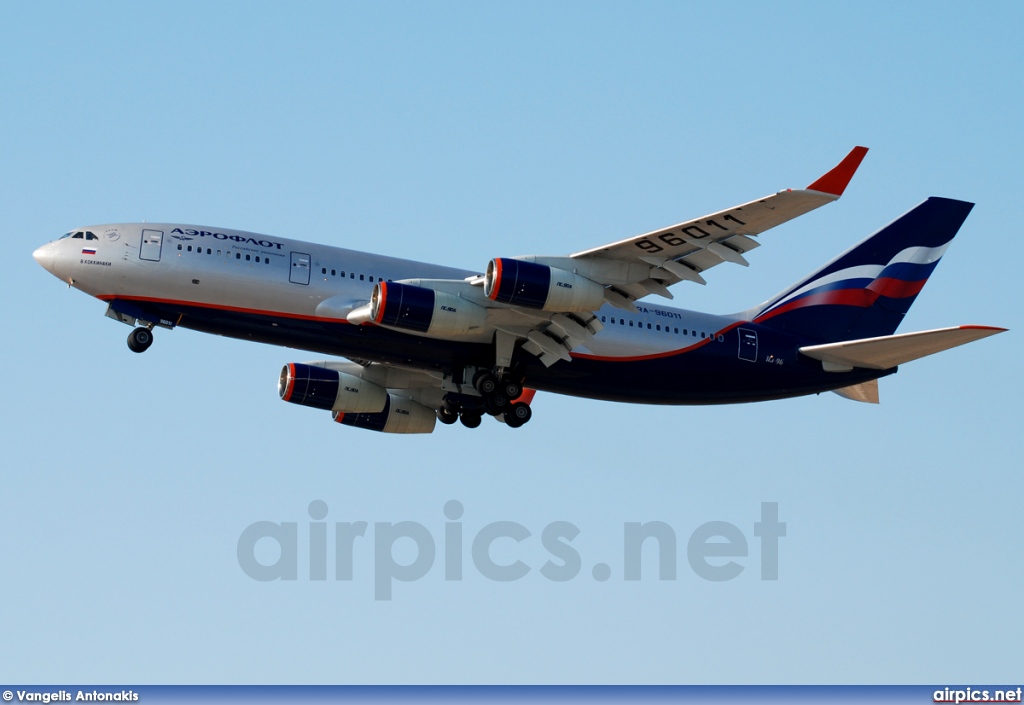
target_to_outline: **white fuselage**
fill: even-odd
[[[34,257],[54,275],[88,294],[106,301],[117,299],[168,302],[342,322],[357,307],[367,303],[376,281],[415,279],[464,279],[478,272],[241,231],[176,224],[144,224],[93,225],[74,232],[93,233],[97,240],[63,238],[40,247]],[[736,319],[642,303],[635,314],[605,306],[597,313],[606,326],[588,346],[574,353],[603,357],[632,357],[662,354],[695,345]],[[462,340],[487,343],[493,334],[485,333],[477,340],[463,336]],[[496,308],[491,316],[513,315]]]

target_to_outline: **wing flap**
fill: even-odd
[[[822,361],[826,369],[834,371],[848,370],[856,367],[877,370],[890,369],[904,363],[1003,332],[1004,328],[981,326],[960,326],[934,330],[801,347],[800,352],[809,357]]]

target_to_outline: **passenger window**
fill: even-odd
[[[361,281],[365,281],[365,276],[362,274],[359,275],[359,280]]]
[[[327,269],[326,268],[322,268],[322,274],[326,274],[327,273]]]
[[[704,332],[701,332],[700,336],[702,340],[703,339],[707,336],[706,335]]]
[[[660,332],[661,331],[661,327],[660,324],[657,324],[656,326],[656,330]]]
[[[236,260],[240,260],[241,258],[241,254],[239,253],[235,253],[236,259]]]
[[[183,249],[183,245],[179,243],[177,246],[177,250],[180,251],[184,250]]]
[[[354,271],[353,273],[350,273],[350,279],[352,279],[354,280],[356,275],[355,275]]]
[[[652,327],[650,323],[647,323],[647,328],[649,331]]]
[[[331,276],[336,276],[336,271],[337,270],[333,269],[331,271]]]
[[[629,322],[629,326],[632,327],[634,326],[634,323],[631,319]]]
[[[679,330],[678,328],[674,328],[674,330],[675,334],[679,334]],[[684,332],[685,334],[685,330],[684,328]]]
[[[193,250],[192,245],[188,245],[187,247],[187,251],[190,252],[194,251]]]

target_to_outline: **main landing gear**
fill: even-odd
[[[514,429],[528,422],[533,414],[528,404],[514,401],[523,394],[523,386],[517,379],[509,375],[497,376],[491,372],[485,370],[477,373],[473,381],[474,386],[481,396],[484,412],[493,416],[503,415],[506,424]]]
[[[128,337],[127,342],[129,349],[136,353],[140,353],[144,352],[152,345],[154,337],[152,332],[149,328],[143,327],[137,327],[132,330]]]
[[[517,428],[528,422],[532,417],[532,411],[530,406],[525,403],[519,402],[513,404],[505,411],[504,416],[506,424],[512,428]]]
[[[482,423],[482,411],[478,408],[473,407],[452,399],[446,398],[441,407],[437,412],[437,417],[443,424],[450,425],[460,421],[466,428],[477,428]]]
[[[446,398],[443,405],[437,412],[437,419],[445,424],[453,424],[458,421],[468,428],[477,428],[481,423],[483,415],[502,416],[508,427],[517,428],[528,422],[532,416],[532,410],[527,403],[513,401],[522,395],[524,389],[520,381],[508,375],[498,376],[489,371],[479,371],[473,379],[473,385],[481,397],[459,396]]]

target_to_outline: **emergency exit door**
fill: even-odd
[[[140,259],[151,261],[159,261],[161,256],[163,233],[162,231],[147,229],[143,229],[142,232],[139,254]]]
[[[305,285],[309,285],[311,267],[309,254],[296,252],[290,252],[290,267],[289,280],[293,283]]]
[[[738,328],[739,340],[739,346],[738,355],[739,359],[754,362],[757,360],[757,355],[758,343],[756,331],[750,329]]]

